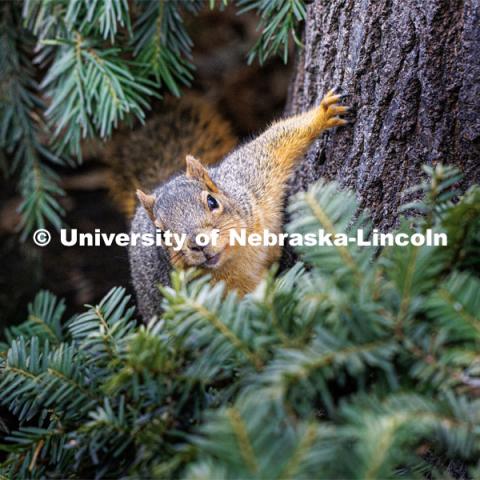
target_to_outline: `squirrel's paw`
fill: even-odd
[[[342,126],[347,124],[347,121],[339,116],[346,112],[350,109],[346,106],[337,105],[341,99],[341,95],[336,95],[334,90],[330,90],[323,98],[320,104],[319,110],[321,111],[323,121],[325,128],[331,128],[337,126]]]

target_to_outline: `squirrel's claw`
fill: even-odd
[[[335,93],[335,89],[332,89],[324,96],[317,111],[318,116],[317,118],[319,129],[329,128],[346,125],[348,121],[340,117],[349,110],[349,107],[338,104],[343,96]]]
[[[333,104],[335,105],[331,105],[328,107],[327,114],[330,116],[335,116],[340,115],[347,112],[349,109],[349,107],[347,106],[340,106]]]
[[[330,91],[322,100],[320,106],[325,110],[327,110],[330,106],[335,104],[339,102],[341,98],[341,95],[330,95]]]
[[[348,121],[339,117],[333,117],[329,119],[326,124],[327,128],[330,128],[338,126],[343,126],[349,123],[348,122]]]

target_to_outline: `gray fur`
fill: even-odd
[[[162,296],[158,288],[159,284],[168,286],[171,268],[167,254],[163,248],[154,246],[144,246],[139,243],[138,245],[131,245],[129,248],[129,256],[131,276],[137,300],[137,307],[142,318],[146,321],[161,311],[161,304]],[[131,233],[155,233],[156,229],[144,208],[138,206],[131,225]]]

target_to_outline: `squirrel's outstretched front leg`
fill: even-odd
[[[263,220],[258,221],[274,231],[280,228],[283,200],[287,187],[287,181],[293,172],[297,161],[306,151],[311,144],[324,130],[337,126],[342,126],[348,122],[340,117],[349,109],[338,104],[342,96],[336,95],[332,89],[324,97],[318,107],[313,108],[308,111],[276,122],[261,135],[249,143],[235,151],[223,161],[219,168],[225,175],[238,177],[239,184],[249,192],[258,204]]]
[[[221,167],[237,173],[247,187],[259,198],[283,198],[288,179],[292,173],[297,162],[316,138],[325,130],[337,126],[345,125],[347,121],[339,117],[349,109],[338,104],[341,97],[330,90],[324,97],[318,107],[313,108],[306,112],[278,121],[268,128],[263,134],[234,152],[223,162]],[[252,171],[251,165],[256,166]]]
[[[276,123],[264,133],[265,138],[272,154],[278,162],[285,163],[285,167],[292,167],[295,160],[306,151],[312,142],[325,130],[337,126],[345,125],[347,121],[339,117],[349,109],[345,106],[337,105],[342,96],[335,94],[334,90],[330,90],[323,98],[319,106],[313,108],[308,111],[280,121]]]

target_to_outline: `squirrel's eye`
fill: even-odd
[[[219,208],[219,205],[217,201],[213,196],[209,194],[207,197],[207,204],[209,209],[212,210]]]

